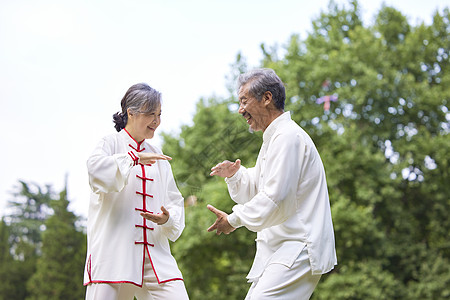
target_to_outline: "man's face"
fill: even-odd
[[[250,85],[247,83],[240,88],[239,93],[239,100],[240,106],[238,111],[247,121],[249,125],[251,130],[256,131],[260,130],[264,131],[270,123],[269,115],[267,110],[267,106],[263,100],[259,101],[254,97],[250,95],[248,91]]]

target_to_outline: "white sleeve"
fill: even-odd
[[[267,153],[265,170],[263,175],[265,184],[260,190],[251,200],[244,204],[238,204],[233,207],[233,213],[228,216],[228,220],[231,225],[236,228],[243,226],[247,227],[250,231],[261,231],[262,229],[281,224],[296,212],[297,205],[296,200],[296,193],[305,154],[305,144],[299,135],[294,136],[286,134],[282,134],[274,138]]]
[[[254,168],[245,169],[242,165],[239,170],[231,177],[225,178],[230,196],[232,200],[239,204],[243,204],[247,202],[256,195],[256,184],[254,176]]]
[[[112,143],[105,138],[100,141],[87,161],[87,166],[89,178],[89,183],[91,188],[94,193],[101,193],[118,192],[122,190],[127,183],[131,168],[137,163],[137,160],[132,158],[135,153],[123,153],[115,154],[112,150]]]
[[[164,165],[165,172],[167,172],[166,177],[166,196],[164,202],[164,206],[169,212],[169,218],[166,223],[161,225],[162,233],[173,242],[177,240],[183,231],[185,227],[184,203],[184,199],[178,189],[175,182],[170,164],[169,162],[165,161],[161,161]]]

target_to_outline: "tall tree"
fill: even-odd
[[[245,120],[241,120],[236,111],[236,105],[229,100],[209,99],[199,101],[196,114],[193,119],[194,123],[191,127],[183,127],[179,138],[165,135],[164,152],[175,158],[171,162],[174,174],[180,189],[189,204],[186,208],[186,227],[180,239],[172,246],[172,250],[183,273],[188,291],[192,299],[244,299],[248,285],[243,279],[250,268],[254,253],[254,244],[255,234],[245,230],[238,230],[231,235],[216,237],[213,233],[209,233],[205,230],[214,222],[215,218],[206,208],[207,203],[228,211],[232,206],[232,202],[228,196],[225,181],[209,176],[210,170],[214,165],[226,159],[233,160],[240,158],[244,164],[251,165],[255,163],[256,157],[255,153],[261,144],[261,135],[249,133]]]
[[[65,299],[84,299],[85,289],[82,284],[82,280],[86,247],[86,239],[84,233],[79,231],[75,225],[77,218],[73,213],[68,210],[67,187],[59,194],[59,199],[50,201],[50,205],[54,211],[53,215],[49,217],[45,223],[46,229],[42,235],[43,244],[41,257],[37,260],[37,270],[28,282],[27,286],[30,294],[30,296],[26,298],[32,300]]]
[[[380,295],[393,299],[433,295],[432,299],[440,299],[448,295],[449,274],[438,267],[434,261],[449,263],[449,221],[444,212],[450,209],[448,175],[450,141],[448,135],[450,130],[448,109],[450,97],[450,75],[448,58],[450,46],[449,10],[445,9],[442,14],[436,12],[431,25],[420,24],[416,28],[408,23],[406,17],[394,8],[383,6],[377,15],[375,24],[369,28],[362,25],[357,1],[352,1],[349,10],[333,4],[313,24],[313,32],[302,42],[297,35],[291,38],[284,59],[277,59],[275,54],[266,51],[264,65],[275,69],[288,85],[288,109],[293,111],[295,119],[311,134],[319,149],[326,167],[335,226],[339,265],[331,276],[324,276],[325,284],[320,285],[314,298],[327,299],[333,294],[333,299],[379,299]],[[337,96],[338,101],[330,103],[329,108],[317,104],[318,97]],[[372,281],[369,290],[359,283],[355,273]],[[348,288],[332,294],[332,290],[344,282]],[[366,265],[377,266],[378,273],[372,272]],[[423,281],[434,282],[427,291]]]
[[[53,193],[50,186],[47,186],[43,189],[36,184],[28,183],[24,181],[19,181],[19,186],[16,192],[13,193],[14,198],[9,203],[8,213],[4,218],[4,222],[2,225],[2,235],[8,235],[7,240],[4,236],[1,240],[2,245],[3,261],[0,267],[0,299],[25,299],[28,295],[26,283],[36,270],[36,261],[41,252],[41,233],[45,228],[44,223],[47,217],[53,212],[49,207],[49,203],[53,197]]]
[[[26,282],[33,273],[35,269],[36,260],[36,256],[28,256],[23,259],[25,260],[14,259],[11,253],[10,227],[2,220],[0,223],[0,300],[23,300],[27,297]]]
[[[12,253],[18,258],[23,260],[28,256],[33,256],[39,254],[41,243],[41,232],[45,229],[44,222],[53,212],[49,205],[54,193],[48,184],[43,190],[39,185],[32,183],[28,183],[24,181],[19,181],[19,186],[17,191],[13,193],[14,199],[9,201],[8,205],[10,213],[6,217],[7,222],[10,226],[12,243]]]
[[[432,25],[410,25],[403,13],[384,5],[377,14],[374,25],[364,26],[357,0],[341,7],[330,1],[329,8],[313,21],[313,29],[304,40],[294,34],[288,42],[283,57],[279,58],[276,47],[261,46],[264,56],[262,66],[273,68],[287,85],[286,109],[291,111],[293,117],[313,138],[324,161],[330,193],[339,264],[333,272],[323,277],[314,295],[313,299],[444,299],[449,296],[450,276],[447,267],[450,261],[450,222],[447,216],[450,206],[449,165],[450,133],[450,78],[449,61],[450,39],[450,15],[448,9],[435,13]],[[185,126],[178,137],[165,136],[164,150],[175,158],[173,162],[174,173],[185,196],[195,195],[198,205],[186,208],[186,231],[173,248],[175,256],[180,255],[179,260],[191,297],[206,299],[242,298],[247,286],[241,280],[251,262],[252,234],[243,229],[225,237],[213,237],[203,232],[214,219],[205,208],[205,203],[211,203],[226,211],[232,206],[223,181],[208,178],[209,168],[220,160],[241,158],[245,166],[253,166],[260,144],[260,136],[246,133],[246,125],[236,113],[236,98],[211,100],[199,102],[192,127]],[[227,284],[224,276],[231,276],[233,283]],[[222,297],[218,290],[226,291]],[[235,286],[244,291],[234,291]]]
[[[9,238],[10,236],[9,232],[9,228],[6,223],[5,223],[3,218],[1,218],[0,223],[0,263],[3,263],[2,264],[11,259]]]
[[[10,279],[9,272],[12,266],[13,261],[12,256],[10,252],[9,232],[9,228],[2,218],[0,222],[0,300],[6,299],[10,299],[10,297],[14,297],[15,291],[13,282]]]

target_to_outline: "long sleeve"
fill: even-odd
[[[87,165],[89,178],[89,183],[91,188],[94,193],[101,193],[118,192],[122,190],[127,183],[128,178],[130,171],[134,164],[133,160],[128,153],[119,153],[113,154],[111,149],[112,147],[111,142],[104,138],[100,141],[87,161]]]
[[[244,204],[256,195],[257,191],[256,187],[255,172],[254,168],[250,168],[248,169],[242,166],[231,178],[225,178],[225,182],[227,183],[229,193],[232,200],[239,204]]]
[[[164,202],[165,207],[169,212],[170,216],[168,221],[165,224],[161,225],[162,231],[165,236],[173,242],[177,240],[183,231],[185,226],[184,203],[184,199],[178,189],[175,182],[171,168],[170,164],[168,162],[164,161],[165,168],[167,173],[167,191],[166,198]]]
[[[297,134],[295,139],[292,135],[286,134],[278,134],[272,141],[260,158],[261,170],[260,186],[256,195],[251,200],[244,204],[238,204],[233,207],[233,213],[229,215],[228,220],[233,227],[237,227],[244,226],[253,231],[260,231],[265,228],[280,224],[287,220],[290,216],[294,215],[298,207],[296,199],[296,193],[299,180],[301,173],[302,165],[306,147],[301,137]]]
[[[84,284],[108,282],[109,283],[129,282],[139,286],[143,281],[142,269],[145,263],[145,256],[149,256],[152,262],[152,267],[158,279],[158,283],[182,279],[182,275],[170,250],[169,240],[175,241],[184,229],[184,210],[183,199],[175,184],[169,162],[163,160],[159,160],[152,164],[142,164],[138,157],[139,153],[161,153],[161,150],[144,140],[140,142],[136,141],[125,129],[121,131],[104,137],[96,147],[87,162],[89,181],[92,190],[90,199],[87,229],[88,245]],[[161,213],[161,205],[169,211],[169,220],[161,226],[143,217],[140,213]]]
[[[250,281],[261,276],[268,264],[294,261],[298,256],[298,252],[306,246],[313,274],[323,274],[330,271],[337,262],[334,240],[334,235],[325,172],[320,156],[312,140],[306,132],[291,119],[289,112],[285,112],[271,123],[263,133],[263,143],[251,178],[256,192],[252,195],[248,187],[252,185],[240,174],[227,180],[230,196],[249,200],[245,202],[240,201],[233,208],[233,212],[228,215],[228,222],[235,228],[243,226],[252,231],[257,232],[256,245],[257,249],[253,265],[247,277]],[[242,187],[245,191],[234,191]]]

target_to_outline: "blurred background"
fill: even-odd
[[[294,120],[311,135],[322,157],[326,170],[336,238],[338,266],[322,278],[312,299],[448,299],[450,295],[450,223],[448,216],[450,205],[449,171],[450,91],[449,51],[450,47],[450,18],[448,1],[314,1],[199,1],[53,1],[0,0],[0,99],[3,112],[0,140],[3,160],[0,174],[0,299],[84,299],[82,281],[86,246],[85,227],[89,194],[85,161],[99,139],[113,131],[112,114],[120,109],[120,100],[130,85],[145,81],[163,93],[162,123],[153,142],[174,158],[171,162],[176,181],[186,200],[186,229],[172,249],[182,271],[191,299],[243,299],[249,286],[244,280],[253,260],[255,234],[242,228],[227,236],[216,236],[205,231],[215,218],[206,208],[207,203],[226,211],[231,211],[232,204],[222,179],[209,177],[209,169],[219,161],[240,158],[244,166],[253,167],[262,139],[261,133],[250,134],[244,119],[237,112],[235,80],[240,73],[255,67],[272,67],[287,85],[286,110],[291,111]]]

